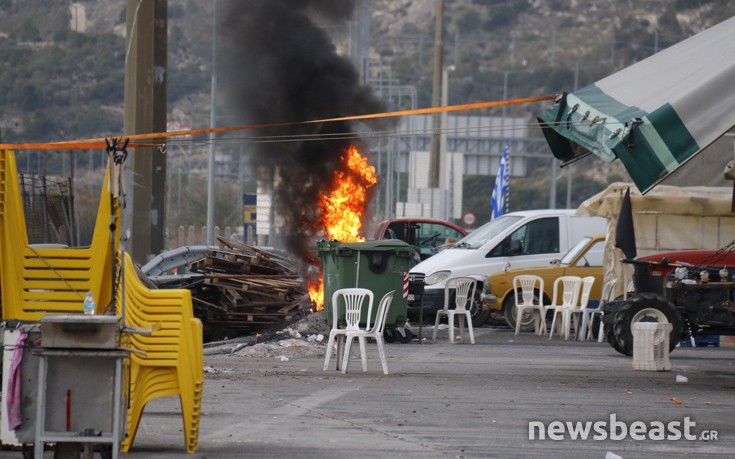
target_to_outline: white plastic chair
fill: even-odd
[[[344,352],[341,372],[346,373],[349,361],[351,345],[355,337],[359,339],[361,357],[363,372],[367,371],[366,349],[365,348],[366,338],[372,338],[376,341],[384,375],[389,373],[388,370],[384,346],[383,334],[387,315],[394,295],[394,291],[390,291],[384,295],[379,304],[376,314],[375,322],[371,328],[368,315],[368,324],[366,329],[349,330],[346,334],[346,344]]]
[[[573,321],[576,340],[584,340],[586,332],[586,328],[584,324],[580,324],[580,317],[584,323],[584,312],[588,307],[592,288],[596,279],[592,276],[587,276],[582,279],[582,284],[580,298],[578,305],[565,312],[564,317],[565,320],[563,324],[564,326],[565,339],[568,339],[571,332],[571,322]]]
[[[345,288],[336,290],[332,296],[332,324],[327,345],[323,370],[326,371],[328,368],[333,349],[339,339],[343,339],[349,331],[353,331],[360,330],[359,325],[365,298],[368,298],[367,305],[368,309],[367,320],[367,328],[370,327],[370,320],[374,296],[372,290],[361,288]],[[345,328],[340,328],[339,319],[339,300],[341,297],[345,305],[345,313],[344,317],[346,326]],[[337,359],[337,368],[339,371],[340,357],[338,354]]]
[[[514,297],[516,310],[516,320],[515,335],[519,334],[523,316],[528,310],[534,317],[534,326],[536,335],[542,335],[546,333],[545,315],[545,311],[543,303],[544,281],[540,276],[532,275],[518,275],[513,278]]]
[[[553,286],[552,303],[545,306],[544,320],[550,310],[553,314],[553,318],[551,328],[549,332],[549,339],[552,338],[554,329],[556,325],[557,316],[563,313],[564,309],[569,309],[575,307],[579,299],[579,294],[582,282],[582,278],[575,276],[560,276],[554,282]],[[563,325],[560,322],[560,327]]]
[[[444,307],[436,313],[436,317],[433,335],[433,340],[435,343],[437,334],[439,322],[442,316],[447,316],[449,328],[449,339],[451,343],[455,343],[454,330],[454,318],[457,317],[461,339],[464,343],[464,338],[465,320],[467,323],[471,344],[475,344],[470,309],[475,296],[476,280],[471,277],[455,277],[447,280],[444,292]],[[450,297],[450,290],[455,289],[455,294],[454,309],[449,309]],[[469,303],[470,308],[466,307]]]
[[[588,309],[588,316],[587,320],[588,330],[586,339],[589,340],[593,338],[592,327],[594,320],[593,321],[595,315],[599,315],[598,342],[602,342],[604,339],[603,333],[604,325],[602,318],[604,314],[602,310],[602,306],[609,301],[614,300],[614,293],[617,280],[614,278],[607,281],[603,284],[599,305],[598,309]],[[585,318],[583,316],[583,329],[585,326],[584,322]]]

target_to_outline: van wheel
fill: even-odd
[[[481,284],[478,284],[478,288],[476,288],[474,299],[471,304],[470,313],[473,327],[479,327],[485,324],[488,320],[490,313],[489,311],[484,309],[481,297]]]

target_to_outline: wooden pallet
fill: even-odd
[[[205,257],[190,264],[190,271],[204,274],[204,280],[192,293],[195,314],[203,320],[205,336],[216,336],[224,333],[231,336],[233,331],[242,334],[256,332],[279,323],[286,322],[300,315],[305,315],[306,310],[311,307],[308,293],[294,263],[286,258],[260,248],[229,239],[218,237],[219,247],[210,249]]]

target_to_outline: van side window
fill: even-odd
[[[559,220],[557,216],[535,220],[525,225],[528,227],[525,233],[525,240],[523,246],[523,254],[527,255],[553,253],[559,252],[560,241],[559,228]]]
[[[525,225],[519,228],[503,240],[503,242],[494,248],[487,254],[487,258],[507,256],[526,255],[553,253],[559,252],[559,221],[558,217],[549,217],[532,221]]]
[[[486,256],[486,258],[522,255],[524,248],[524,239],[529,225],[524,225],[505,238],[502,242],[491,250]]]

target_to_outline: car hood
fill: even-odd
[[[452,248],[446,249],[421,262],[410,269],[410,272],[422,273],[427,275],[427,276],[437,271],[446,270],[450,270],[455,267],[461,265],[463,260],[469,255],[468,253],[479,249],[459,248]]]

